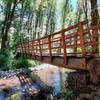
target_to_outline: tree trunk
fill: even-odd
[[[7,4],[6,9],[8,9],[6,13],[5,18],[4,24],[2,28],[2,36],[1,49],[7,48],[8,37],[8,33],[13,19],[16,6],[17,2],[17,0],[15,0],[15,1],[9,4],[10,3]],[[13,8],[12,6],[13,4]]]
[[[97,5],[97,0],[90,0],[91,6],[91,25],[94,26],[100,23],[98,19],[99,19],[99,15]],[[92,50],[93,54],[97,52],[99,52],[98,39],[97,35],[98,37],[98,30],[94,30],[92,35],[93,37],[92,36],[92,40],[95,44],[92,46]],[[97,44],[97,45],[96,46],[96,44]]]
[[[91,6],[91,18],[92,20],[91,25],[98,25],[96,24],[100,23],[98,20],[99,18],[98,10],[97,5],[97,0],[90,0]]]

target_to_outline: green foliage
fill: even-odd
[[[16,60],[13,66],[15,66],[13,67],[18,69],[21,68],[27,68],[32,67],[32,65],[27,59],[23,58],[20,58]]]
[[[14,56],[11,50],[7,49],[3,50],[1,50],[0,53],[0,69],[5,70],[11,69],[14,59],[13,60]]]
[[[69,89],[64,89],[63,91],[62,89],[61,96],[60,100],[72,100],[72,98],[77,94],[73,93],[75,92]]]
[[[81,89],[81,93],[86,93],[91,94],[92,91],[91,87],[87,86]]]
[[[21,93],[15,93],[11,95],[10,100],[21,100]]]
[[[40,65],[40,61],[34,60],[28,60],[29,63],[33,66]]]
[[[77,48],[77,52],[80,53],[82,52],[81,48]]]
[[[38,65],[41,63],[38,61],[34,61],[23,58],[20,58],[16,60],[14,57],[13,51],[8,49],[3,49],[5,50],[1,50],[0,53],[0,70],[6,70],[18,68],[27,68]]]
[[[32,72],[30,73],[30,77],[34,80],[40,79],[37,74],[36,74]]]
[[[33,65],[37,66],[35,65],[40,65],[40,61],[34,60],[35,64]]]

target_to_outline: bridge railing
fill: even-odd
[[[33,56],[40,56],[41,60],[44,59],[41,57],[45,56],[49,56],[50,58],[50,62],[52,62],[52,57],[55,56],[60,56],[64,57],[64,62],[66,65],[68,61],[68,57],[71,56],[82,57],[83,59],[83,65],[86,65],[86,57],[96,56],[94,55],[99,54],[99,44],[100,46],[99,39],[100,35],[99,28],[100,30],[100,25],[94,26],[87,26],[87,21],[83,21],[77,24],[62,30],[53,34],[51,34],[42,38],[34,40],[29,42],[25,42],[23,43],[18,46],[18,52],[20,53],[31,54]]]

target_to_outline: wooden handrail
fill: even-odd
[[[58,32],[56,32],[47,36],[27,42],[23,42],[22,44],[19,44],[18,49],[21,51],[18,51],[22,53],[25,52],[30,53],[34,53],[34,56],[38,54],[36,53],[40,53],[41,61],[43,57],[42,57],[44,53],[48,53],[48,54],[50,58],[50,63],[52,62],[53,56],[54,53],[59,54],[57,53],[63,54],[64,60],[64,64],[67,64],[68,63],[68,59],[67,55],[70,53],[67,52],[69,48],[72,49],[73,49],[73,54],[79,54],[77,49],[80,48],[81,48],[80,54],[82,55],[83,59],[83,65],[86,66],[87,47],[90,46],[92,47],[92,50],[100,44],[99,42],[95,41],[95,38],[99,38],[100,36],[100,35],[97,30],[100,29],[100,24],[95,26],[89,26],[89,28],[84,28],[84,25],[88,24],[87,23],[86,19],[85,21],[80,22],[77,24],[69,27]],[[93,41],[87,41],[87,36],[91,36],[92,40]],[[92,52],[92,55],[94,55],[96,54]],[[58,44],[59,42],[59,45],[56,46],[56,44]],[[74,31],[71,31],[72,30]],[[57,52],[58,51],[60,52]]]
[[[89,21],[85,20],[83,21],[82,21],[76,24],[65,29],[63,29],[59,31],[52,34],[50,34],[41,38],[32,40],[30,41],[25,41],[22,43],[28,43],[29,42],[41,40],[47,38],[49,37],[47,36],[52,36],[62,33],[63,30],[65,32],[78,27],[78,24],[81,23],[83,25],[87,23]]]

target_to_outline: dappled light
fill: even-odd
[[[100,0],[0,0],[0,100],[99,100],[100,98]]]

